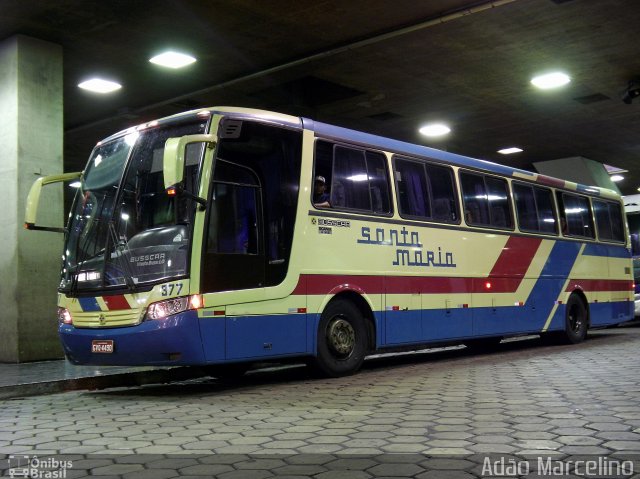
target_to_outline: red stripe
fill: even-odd
[[[523,278],[531,263],[540,245],[542,240],[538,238],[519,237],[511,236],[508,240],[489,275],[489,278],[504,277],[512,277]]]
[[[488,293],[507,293],[516,291],[522,279],[521,277],[484,278],[454,277],[433,277],[379,276],[335,275],[301,275],[298,284],[292,293],[294,295],[322,295],[347,290],[357,291],[361,294],[409,294],[413,293],[426,294]],[[487,283],[491,283],[491,289],[487,288]]]
[[[542,240],[537,238],[519,237],[512,236],[508,240],[487,278],[452,277],[377,276],[373,275],[301,275],[292,295],[316,295],[336,293],[342,290],[352,290],[364,294],[406,294],[411,293],[432,294],[479,293],[504,293],[515,292],[518,288],[530,265],[540,245]],[[486,287],[489,282],[490,288]]]
[[[570,292],[576,289],[580,289],[584,291],[588,291],[592,292],[597,291],[633,291],[633,282],[628,280],[601,280],[579,279],[571,279],[565,291],[566,292]]]
[[[114,296],[104,296],[103,298],[109,310],[118,310],[131,309],[131,307],[126,299],[125,295],[116,295]]]
[[[549,186],[564,188],[565,186],[565,182],[566,181],[555,178],[543,175],[538,175],[537,179],[536,177],[536,182]]]

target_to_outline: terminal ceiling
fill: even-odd
[[[230,1],[208,0],[1,0],[0,40],[19,33],[62,45],[64,53],[65,170],[81,169],[93,145],[109,133],[153,119],[204,106],[229,105],[262,108],[293,114],[531,170],[533,162],[580,156],[629,170],[619,187],[624,194],[634,194],[640,185],[640,98],[627,105],[621,100],[630,80],[640,76],[640,2],[633,0],[505,0],[487,1],[451,0],[348,0],[236,0]],[[150,57],[166,49],[184,50],[197,58],[196,63],[181,70],[166,70],[147,62]],[[555,69],[567,72],[573,81],[554,91],[539,91],[529,84],[533,75]],[[117,80],[124,87],[116,92],[101,96],[78,89],[77,84],[95,75]],[[453,132],[440,140],[429,140],[418,133],[419,126],[433,120],[448,122]],[[524,152],[507,156],[498,154],[497,149],[518,145]]]

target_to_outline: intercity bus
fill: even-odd
[[[252,362],[296,358],[310,362],[322,375],[339,376],[357,372],[367,354],[445,344],[492,345],[507,337],[536,333],[575,344],[583,340],[589,328],[610,326],[633,318],[633,275],[628,232],[619,195],[610,190],[577,184],[522,170],[297,117],[250,109],[220,107],[184,113],[125,130],[97,143],[83,172],[40,178],[29,193],[26,228],[52,229],[36,225],[37,202],[42,185],[76,178],[77,191],[66,228],[58,300],[59,333],[66,356],[73,364],[114,365],[208,365],[220,371],[239,371]],[[326,202],[313,204],[314,183],[323,183]]]

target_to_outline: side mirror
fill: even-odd
[[[194,135],[189,135],[177,138],[170,138],[166,140],[163,157],[163,175],[165,188],[169,188],[182,182],[184,173],[186,148],[188,144],[202,142],[207,143],[207,148],[211,149],[216,146],[216,139],[214,135],[208,134],[196,134]]]
[[[64,232],[65,228],[36,226],[36,221],[41,191],[43,186],[77,179],[81,177],[82,172],[74,172],[58,175],[54,175],[38,178],[33,184],[27,197],[26,206],[24,228],[30,230],[40,230],[58,232]]]

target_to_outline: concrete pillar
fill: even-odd
[[[63,173],[63,115],[62,48],[58,45],[19,35],[0,42],[0,192],[2,196],[0,210],[0,362],[21,362],[63,357],[57,337],[56,290],[58,284],[62,249],[62,234],[23,230],[23,223],[26,198],[32,183],[40,175]],[[61,226],[63,221],[62,207],[63,203],[61,186],[45,192],[37,223],[49,226]]]

